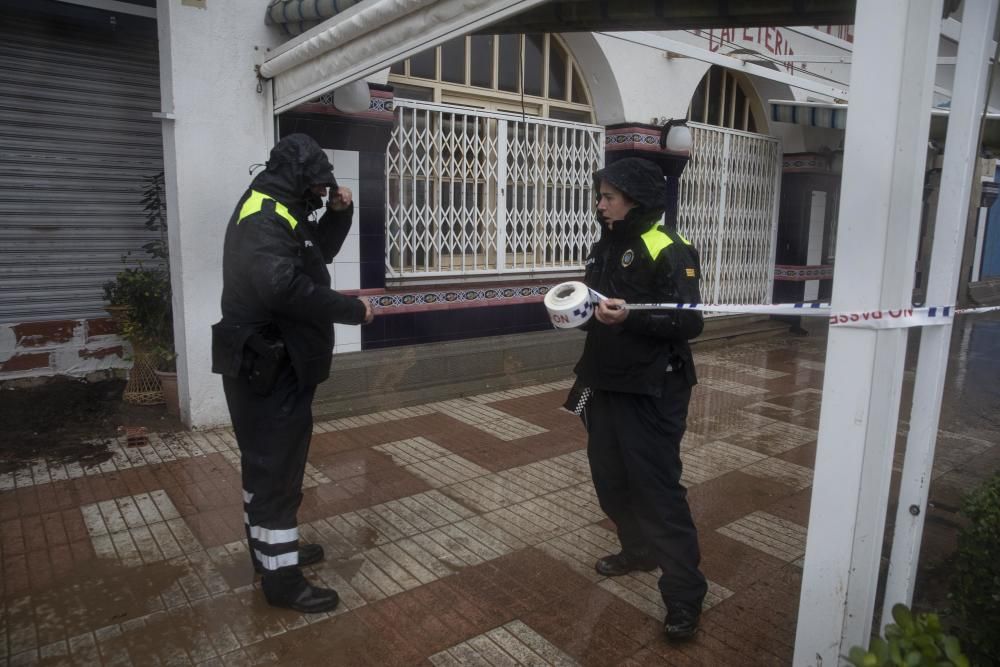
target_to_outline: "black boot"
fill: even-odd
[[[325,551],[321,545],[313,543],[308,543],[299,545],[298,552],[298,566],[307,566],[322,561],[325,557]],[[251,551],[251,557],[254,569],[257,574],[264,574],[264,569],[257,560]]]
[[[334,590],[316,586],[306,583],[295,595],[266,597],[268,603],[272,606],[286,608],[303,613],[320,613],[334,610],[339,605],[339,594]]]
[[[307,581],[298,567],[286,567],[263,575],[261,579],[261,587],[268,605],[290,609],[303,613],[317,613],[331,611],[338,606],[339,596],[335,590],[314,586]]]
[[[696,634],[700,618],[700,607],[678,604],[670,604],[664,623],[664,631],[667,638],[672,641],[682,641],[690,639]]]
[[[609,555],[598,560],[595,565],[596,573],[609,577],[625,575],[633,571],[643,571],[647,572],[656,569],[657,563],[651,558],[647,556],[640,556],[632,555],[623,551],[619,554]]]

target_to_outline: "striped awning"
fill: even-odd
[[[267,24],[281,26],[287,34],[294,36],[304,32],[354,5],[358,4],[362,0],[271,0],[268,6],[265,19]]]
[[[846,129],[848,104],[802,102],[783,100],[769,100],[771,121],[834,129]]]
[[[848,116],[848,104],[843,104],[816,102],[803,102],[788,100],[769,100],[770,117],[773,122],[789,123],[812,127],[846,130]],[[1000,151],[1000,113],[987,113],[983,139],[983,149],[990,152]],[[929,138],[934,141],[943,142],[946,134],[949,108],[932,108],[931,113],[931,121]]]

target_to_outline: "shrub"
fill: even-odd
[[[951,611],[957,633],[975,665],[990,665],[1000,663],[1000,472],[963,498],[961,513],[970,521],[959,534],[950,591]]]
[[[176,361],[173,331],[171,286],[169,272],[169,259],[163,171],[145,177],[141,200],[145,217],[144,225],[149,231],[158,232],[158,238],[141,246],[154,261],[153,268],[146,267],[141,261],[134,266],[127,266],[116,275],[114,280],[104,283],[104,296],[111,306],[122,306],[124,311],[120,319],[122,335],[140,349],[152,354],[157,370],[174,372]],[[121,260],[126,263],[127,256]]]
[[[121,334],[136,347],[152,354],[158,370],[173,370],[175,355],[174,350],[171,293],[169,275],[164,268],[146,268],[141,263],[134,267],[128,267],[116,274],[115,279],[104,284],[104,298],[113,306],[124,306],[125,310],[121,318]]]
[[[851,649],[848,658],[849,663],[858,667],[877,667],[894,666],[917,667],[969,667],[970,661],[961,651],[959,641],[956,637],[944,634],[938,615],[930,613],[922,613],[915,617],[905,605],[896,603],[891,612],[896,623],[887,625],[884,638],[874,636],[867,651],[858,645]]]

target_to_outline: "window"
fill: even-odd
[[[403,99],[396,102],[396,121],[387,149],[386,265],[388,281],[465,278],[502,274],[525,276],[581,271],[586,254],[599,229],[594,222],[592,173],[603,163],[604,135],[602,127],[463,107],[444,108],[439,105]]]
[[[692,98],[688,113],[688,119],[696,122],[750,132],[757,132],[759,128],[766,127],[764,123],[758,121],[763,110],[752,88],[741,75],[717,66],[712,66],[699,84]]]
[[[391,66],[389,79],[396,97],[396,122],[387,151],[386,267],[388,281],[473,279],[502,274],[521,276],[579,271],[598,228],[593,221],[592,172],[603,162],[604,130],[591,124],[594,118],[589,92],[574,58],[557,35],[539,34],[462,36]]]
[[[389,83],[394,86],[397,98],[436,102],[493,111],[508,111],[536,116],[590,123],[594,121],[590,96],[580,71],[572,56],[558,36],[549,34],[506,35],[473,35],[460,37],[393,65],[390,70]]]

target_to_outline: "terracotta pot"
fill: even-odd
[[[167,413],[174,416],[179,416],[179,397],[177,383],[177,373],[156,370],[155,373],[160,382]]]

